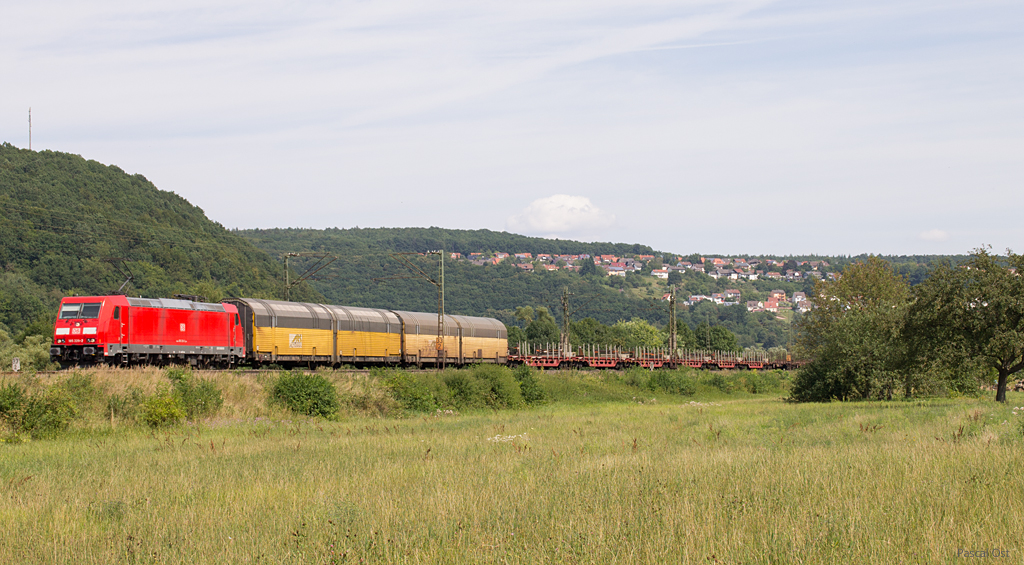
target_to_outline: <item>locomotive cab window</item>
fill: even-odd
[[[101,303],[97,302],[90,302],[88,303],[67,303],[62,306],[60,314],[60,319],[94,319],[98,318]]]
[[[120,306],[116,306],[114,310],[112,317],[114,319],[120,319]]]

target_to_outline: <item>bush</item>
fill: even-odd
[[[639,367],[631,367],[624,372],[624,383],[630,386],[642,389],[649,389],[650,371]]]
[[[656,370],[651,375],[647,383],[648,390],[657,391],[661,391],[672,394],[691,396],[696,393],[696,382],[688,374],[675,370]]]
[[[398,417],[403,414],[404,408],[390,393],[386,388],[369,386],[361,390],[350,391],[339,394],[339,401],[342,407],[350,409],[372,417],[381,417],[385,418]]]
[[[214,415],[223,406],[223,398],[221,392],[212,381],[204,379],[198,379],[193,376],[190,371],[183,369],[169,369],[167,375],[172,383],[175,394],[179,397],[181,406],[187,418],[193,420]]]
[[[94,384],[92,374],[75,372],[57,386],[67,391],[81,412],[86,412],[98,410],[102,407],[103,399],[103,392]]]
[[[853,390],[846,379],[841,378],[837,371],[833,370],[824,363],[816,361],[812,361],[798,370],[794,379],[789,400],[799,402],[818,402],[836,400],[844,400],[852,396]]]
[[[29,395],[24,388],[14,383],[8,383],[0,388],[0,417],[13,434],[26,432],[36,439],[53,437],[69,428],[71,422],[79,415],[79,409],[71,390],[64,384],[52,386],[39,394]]]
[[[111,394],[107,402],[106,413],[127,420],[134,420],[139,414],[140,408],[146,400],[145,396],[139,388],[135,387],[131,387],[123,395]]]
[[[714,387],[727,394],[735,391],[738,387],[737,379],[733,376],[717,371],[711,371],[705,381],[709,385]]]
[[[15,434],[21,431],[24,417],[25,409],[29,398],[24,388],[14,383],[7,383],[0,387],[0,421]]]
[[[775,371],[769,372],[748,371],[743,373],[744,389],[751,393],[756,394],[772,392],[776,392],[781,390],[781,380],[779,376]]]
[[[24,415],[21,425],[22,430],[30,433],[31,437],[35,439],[53,437],[69,428],[71,422],[79,413],[72,395],[67,389],[61,386],[52,386],[42,393],[29,398],[25,406]]]
[[[185,412],[182,408],[180,398],[170,390],[164,389],[143,401],[141,408],[142,421],[152,428],[164,427],[181,423],[185,416]]]
[[[467,372],[480,383],[478,387],[484,393],[484,403],[489,407],[497,409],[510,408],[522,408],[526,406],[519,384],[512,375],[512,371],[503,366],[482,364],[471,367]]]
[[[639,389],[654,392],[663,392],[671,394],[690,396],[696,393],[697,384],[695,379],[686,371],[663,369],[650,370],[639,367],[632,367],[624,372],[623,382],[628,385]]]
[[[521,394],[523,399],[527,405],[536,405],[544,402],[546,398],[544,392],[540,387],[533,368],[527,365],[519,365],[513,372],[513,376],[519,384]]]
[[[444,382],[456,407],[461,410],[481,408],[487,405],[485,398],[486,393],[485,384],[477,379],[467,370],[453,370],[446,373],[443,377]]]
[[[21,362],[22,371],[32,371],[47,370],[57,365],[50,362],[49,351],[51,345],[49,336],[39,335],[24,336],[22,341],[18,343],[10,339],[8,335],[0,330],[0,366],[6,370],[11,369],[11,362],[14,357],[18,357]]]
[[[298,371],[281,374],[272,385],[270,397],[271,404],[281,405],[299,414],[330,419],[337,419],[340,409],[340,403],[334,385],[323,376],[314,374],[308,374]]]
[[[406,410],[424,412],[431,412],[439,407],[435,397],[426,383],[411,374],[401,371],[391,371],[384,377],[383,382],[392,395]]]
[[[13,418],[17,420],[17,425],[12,425],[12,427],[20,427],[20,420],[28,398],[24,389],[15,383],[6,383],[0,387],[0,418],[11,424]]]

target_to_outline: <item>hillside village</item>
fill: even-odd
[[[477,266],[494,265],[508,261],[524,271],[580,271],[588,262],[592,262],[597,272],[610,276],[642,275],[672,281],[675,273],[681,276],[684,272],[701,273],[715,279],[743,280],[747,281],[772,280],[800,283],[811,280],[836,280],[841,274],[831,270],[828,261],[809,261],[707,257],[694,257],[642,255],[627,256],[578,254],[514,253],[496,252],[490,253],[478,252],[469,254],[451,253],[451,259],[468,262]],[[784,290],[772,290],[766,300],[746,300],[746,309],[751,312],[808,311],[812,306],[804,292],[794,292],[789,297]],[[706,300],[726,306],[740,305],[741,293],[738,289],[727,289],[722,292],[709,295],[690,295],[682,303],[692,305]],[[663,299],[668,300],[671,294],[664,294]]]

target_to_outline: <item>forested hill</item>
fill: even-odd
[[[570,254],[609,254],[630,256],[655,253],[648,245],[598,242],[592,243],[524,236],[517,234],[487,230],[465,230],[438,228],[357,228],[348,229],[331,228],[322,230],[289,228],[244,230],[240,233],[262,248],[278,253],[294,251],[293,247],[300,246],[307,250],[327,250],[338,255],[350,255],[366,251],[403,252],[421,252],[438,249],[467,255],[474,252],[492,252]]]
[[[462,254],[495,252],[570,255],[655,256],[639,271],[623,277],[538,268],[536,273],[516,267],[511,260],[480,266],[467,261],[446,261],[446,310],[451,314],[490,315],[510,324],[518,324],[513,312],[520,306],[547,307],[560,321],[562,292],[568,290],[573,321],[591,317],[607,325],[637,317],[663,327],[668,319],[667,303],[661,299],[669,282],[649,276],[653,266],[662,262],[661,254],[644,245],[543,239],[495,231],[431,228],[226,230],[184,199],[156,187],[143,177],[67,153],[30,151],[0,144],[0,343],[6,333],[48,335],[61,296],[111,293],[125,281],[112,259],[125,260],[135,279],[123,290],[135,296],[168,297],[177,294],[203,295],[212,302],[231,295],[284,298],[282,254],[296,252],[327,252],[340,258],[308,283],[292,288],[290,299],[431,312],[437,308],[436,287],[414,275],[395,254],[413,253],[405,257],[433,277],[437,267],[436,257],[415,254],[437,249]],[[790,340],[789,320],[767,313],[750,313],[743,305],[723,306],[704,301],[691,308],[679,307],[679,320],[689,325],[721,325],[735,333],[741,346],[784,344]],[[762,298],[773,289],[810,292],[813,282],[733,281],[689,272],[675,283],[682,297],[739,288],[743,300]],[[892,258],[899,271],[912,279],[928,270],[927,260]],[[293,278],[316,261],[305,256],[293,259]],[[834,258],[833,268],[857,258]]]
[[[405,257],[432,277],[437,277],[437,256],[420,256],[415,254],[443,248],[446,254],[512,250],[533,253],[567,253],[652,254],[649,246],[552,240],[486,230],[456,230],[437,228],[390,228],[356,229],[266,229],[237,231],[258,246],[276,256],[290,252],[327,252],[339,259],[319,273],[311,284],[331,302],[347,305],[431,312],[437,310],[437,288],[404,265],[394,253],[413,253]],[[536,273],[526,272],[507,261],[496,265],[478,266],[465,261],[447,260],[446,265],[446,311],[453,314],[490,315],[511,323],[513,310],[520,306],[545,306],[555,311],[565,286],[577,294],[575,301],[589,300],[593,303],[579,312],[578,317],[591,316],[608,323],[639,316],[664,323],[667,319],[664,305],[657,305],[592,279],[561,271]],[[297,274],[315,263],[316,259],[296,258],[292,264]]]
[[[658,255],[645,245],[593,243],[535,238],[485,230],[470,231],[435,228],[358,229],[294,229],[244,230],[237,232],[274,255],[292,252],[322,252],[336,255],[339,259],[318,273],[312,285],[334,304],[432,312],[437,310],[437,287],[414,274],[395,253],[419,253],[438,249],[456,253],[490,252],[571,254]],[[521,325],[513,314],[518,306],[546,307],[560,323],[562,317],[561,296],[568,288],[571,319],[575,321],[590,317],[607,325],[639,317],[664,328],[668,321],[668,303],[660,298],[668,291],[666,281],[639,274],[616,277],[559,270],[530,272],[514,266],[512,259],[479,267],[466,260],[446,260],[446,312],[453,314],[492,316],[509,325]],[[693,309],[679,308],[678,320],[694,328],[701,323],[723,326],[737,334],[740,345],[784,345],[789,338],[789,324],[769,314],[751,314],[742,306],[722,307],[709,303]],[[402,255],[431,277],[437,277],[437,256]],[[316,259],[298,257],[291,263],[297,275],[315,263]],[[701,274],[699,284],[714,288],[716,282]],[[735,284],[723,279],[719,285]]]
[[[61,296],[111,293],[125,281],[108,258],[124,258],[135,279],[125,289],[126,294],[150,297],[166,297],[176,294],[202,295],[213,301],[228,295],[280,297],[283,289],[283,267],[278,260],[206,217],[202,210],[173,193],[160,190],[141,175],[130,175],[115,166],[108,166],[71,154],[48,151],[34,152],[6,144],[0,145],[0,328],[12,333],[21,332],[34,323],[33,332],[46,334]],[[293,297],[323,298],[304,285],[293,291]]]

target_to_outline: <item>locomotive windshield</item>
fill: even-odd
[[[66,303],[61,306],[60,319],[94,319],[98,318],[101,302],[88,302],[86,303]]]

